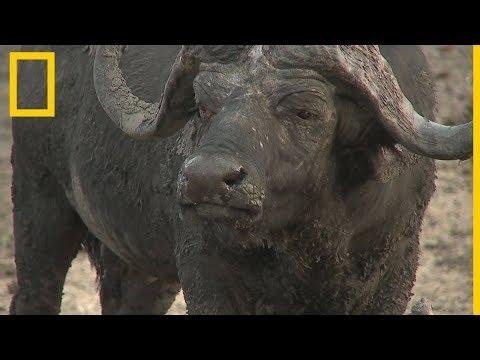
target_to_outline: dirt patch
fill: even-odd
[[[11,143],[10,118],[8,118],[8,74],[7,49],[0,49],[0,314],[7,312],[10,298],[15,285],[15,268],[12,259],[12,211],[10,187],[11,179],[10,153]]]
[[[431,300],[436,314],[471,314],[472,310],[472,160],[460,163],[453,161],[437,161],[438,171],[437,190],[430,203],[425,219],[421,236],[422,253],[413,298],[426,297]],[[424,46],[424,50],[433,70],[438,90],[438,121],[444,123],[462,123],[471,119],[472,105],[472,46],[449,46]],[[11,179],[10,153],[11,141],[11,121],[8,115],[8,103],[7,56],[12,46],[0,46],[0,314],[7,314],[12,292],[15,288],[15,269],[13,257],[10,185]],[[94,272],[85,254],[81,252],[75,260],[67,276],[62,307],[62,314],[99,314],[100,310]],[[184,314],[186,309],[181,293],[170,310],[169,314]]]

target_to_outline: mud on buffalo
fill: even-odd
[[[331,45],[313,46],[141,46],[101,45],[95,46],[24,46],[23,51],[54,51],[56,55],[56,117],[52,120],[30,118],[14,119],[12,155],[15,253],[18,287],[10,305],[11,314],[59,314],[66,272],[81,246],[85,248],[98,273],[102,314],[164,314],[168,309],[182,287],[189,314],[403,314],[410,298],[418,262],[418,237],[426,207],[434,191],[435,159],[468,159],[472,153],[472,123],[447,127],[434,122],[435,97],[429,67],[418,46]],[[45,90],[31,63],[26,62],[19,70],[19,83],[29,84],[20,93],[19,104],[43,103]]]

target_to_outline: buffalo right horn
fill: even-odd
[[[124,132],[130,136],[137,138],[162,137],[170,136],[184,126],[187,120],[187,110],[193,108],[195,103],[192,82],[198,71],[199,63],[192,54],[188,47],[183,46],[178,54],[172,67],[159,103],[148,103],[138,98],[127,85],[119,65],[119,61],[126,46],[118,45],[103,45],[96,46],[93,71],[95,90],[100,103],[107,114],[116,125]]]

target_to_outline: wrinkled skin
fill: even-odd
[[[349,91],[329,82],[328,77],[298,64],[280,67],[256,46],[233,62],[203,63],[193,85],[198,106],[183,129],[167,139],[135,140],[124,135],[110,121],[97,102],[91,79],[92,58],[80,47],[57,47],[57,116],[54,121],[14,120],[14,193],[16,253],[20,288],[12,304],[11,313],[58,313],[65,271],[83,241],[99,270],[103,313],[164,313],[182,284],[189,314],[224,314],[317,313],[340,314],[376,313],[403,314],[414,282],[418,253],[418,237],[423,215],[434,188],[434,162],[397,146]],[[433,93],[423,55],[414,47],[389,47],[382,50],[395,72],[403,91],[418,111],[433,119]],[[150,101],[157,98],[176,50],[172,47],[146,50],[141,48],[128,49],[124,66],[127,82],[137,94]],[[41,96],[33,83],[27,99]],[[370,124],[368,133],[357,129],[356,124]],[[21,76],[28,78],[28,67]],[[47,254],[47,261],[37,254]]]

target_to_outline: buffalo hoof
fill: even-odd
[[[411,311],[410,315],[434,315],[433,309],[431,304],[429,300],[423,297],[417,300],[412,304]]]

